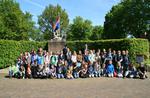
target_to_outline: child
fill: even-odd
[[[145,64],[140,64],[140,66],[138,68],[138,74],[141,80],[142,79],[148,78],[146,74],[146,69],[144,65]]]
[[[34,61],[31,65],[31,70],[33,78],[36,78],[37,76],[37,61],[35,59]]]
[[[52,79],[57,77],[56,74],[56,69],[54,65],[51,65],[50,72],[50,76]]]
[[[10,67],[9,65],[9,77],[12,78],[13,77],[13,73],[12,66],[13,68],[12,64]]]
[[[109,63],[106,68],[106,72],[108,77],[113,77],[114,75],[114,65],[112,64],[112,60],[109,60]]]
[[[92,63],[90,61],[88,68],[88,74],[90,78],[93,77],[94,77],[94,71]]]
[[[94,76],[96,77],[100,77],[101,72],[100,65],[99,66],[98,61],[97,61],[95,62],[94,63]]]
[[[128,70],[125,74],[125,77],[134,78],[136,78],[137,72],[135,66],[132,65],[134,64],[130,64]]]
[[[106,76],[106,64],[104,62],[101,66],[101,76]]]
[[[66,78],[69,79],[73,79],[73,77],[72,73],[73,67],[71,65],[67,71]]]
[[[74,78],[79,78],[79,74],[81,67],[81,63],[79,62],[77,62],[75,66],[74,64],[73,70],[73,74]]]
[[[62,68],[63,71],[62,72],[64,76],[65,79],[66,77],[68,64],[67,60],[65,60],[63,65]]]
[[[45,65],[43,69],[43,78],[47,78],[50,77],[50,70],[48,66],[49,65]]]
[[[28,63],[27,68],[27,76],[26,77],[30,79],[32,77],[30,65]]]
[[[19,72],[19,71],[18,67],[12,64],[9,69],[9,76],[12,77],[18,78]]]
[[[123,70],[121,65],[122,64],[118,62],[116,67],[117,77],[122,78],[123,76]]]
[[[63,78],[64,78],[63,71],[63,61],[59,60],[56,68],[57,77],[58,79]]]
[[[87,70],[88,72],[88,67],[87,63],[83,61],[82,64],[82,68],[79,74],[81,78],[87,78],[88,77]]]
[[[24,80],[25,76],[25,69],[23,65],[21,65],[19,69],[19,76],[20,74],[19,78],[23,78]]]

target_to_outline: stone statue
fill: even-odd
[[[60,29],[53,32],[53,38],[51,39],[56,40],[62,40],[61,34],[60,33]]]

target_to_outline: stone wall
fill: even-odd
[[[50,41],[48,41],[48,51],[51,52],[49,51],[56,52],[62,50],[64,46],[66,43],[67,42],[60,40],[62,41],[52,40]]]

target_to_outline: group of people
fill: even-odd
[[[85,49],[84,51],[80,51],[80,49],[78,52],[74,51],[70,51],[70,49],[66,46],[59,52],[46,52],[48,51],[41,49],[43,48],[39,48],[37,52],[34,49],[30,52],[21,53],[17,60],[15,65],[11,65],[9,69],[9,75],[10,77],[23,78],[59,78],[57,79],[64,78],[68,79],[81,78],[89,78],[105,76],[110,77],[127,78],[125,77],[131,78],[135,78],[139,77],[139,78],[143,79],[147,78],[145,66],[142,63],[137,69],[130,61],[130,57],[128,53],[128,50],[117,51],[109,49],[106,51],[105,49],[101,50],[99,48],[96,52],[96,50],[89,50]]]

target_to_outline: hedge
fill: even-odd
[[[101,51],[104,47],[107,51],[110,47],[113,50],[128,50],[129,52],[130,58],[131,56],[131,60],[135,65],[136,61],[136,56],[139,55],[143,55],[146,61],[149,57],[149,44],[148,40],[144,39],[108,39],[110,40],[105,40],[89,41],[73,41],[67,42],[68,46],[72,49],[70,50],[83,50],[81,49],[85,48],[85,44],[87,44],[89,49],[101,49]]]
[[[20,41],[4,40],[0,40],[0,68],[4,68],[8,66],[13,63],[14,63],[14,62],[20,54],[21,52],[30,51],[33,49],[37,50],[40,46],[41,47],[45,49],[47,49],[47,42],[41,42],[25,41]]]
[[[85,48],[85,44],[87,44],[89,49],[101,49],[105,48],[107,50],[108,48],[112,48],[112,50],[129,50],[130,55],[131,59],[132,62],[135,63],[136,55],[144,55],[144,59],[145,57],[146,61],[149,57],[149,44],[148,40],[144,39],[109,39],[111,40],[106,40],[88,41],[67,41],[67,46],[72,50],[83,50]],[[4,40],[0,40],[0,68],[4,68],[8,66],[14,62],[20,54],[21,52],[30,51],[33,49],[37,50],[40,46],[41,47],[46,50],[48,50],[48,42],[43,42],[25,41],[20,41]]]

